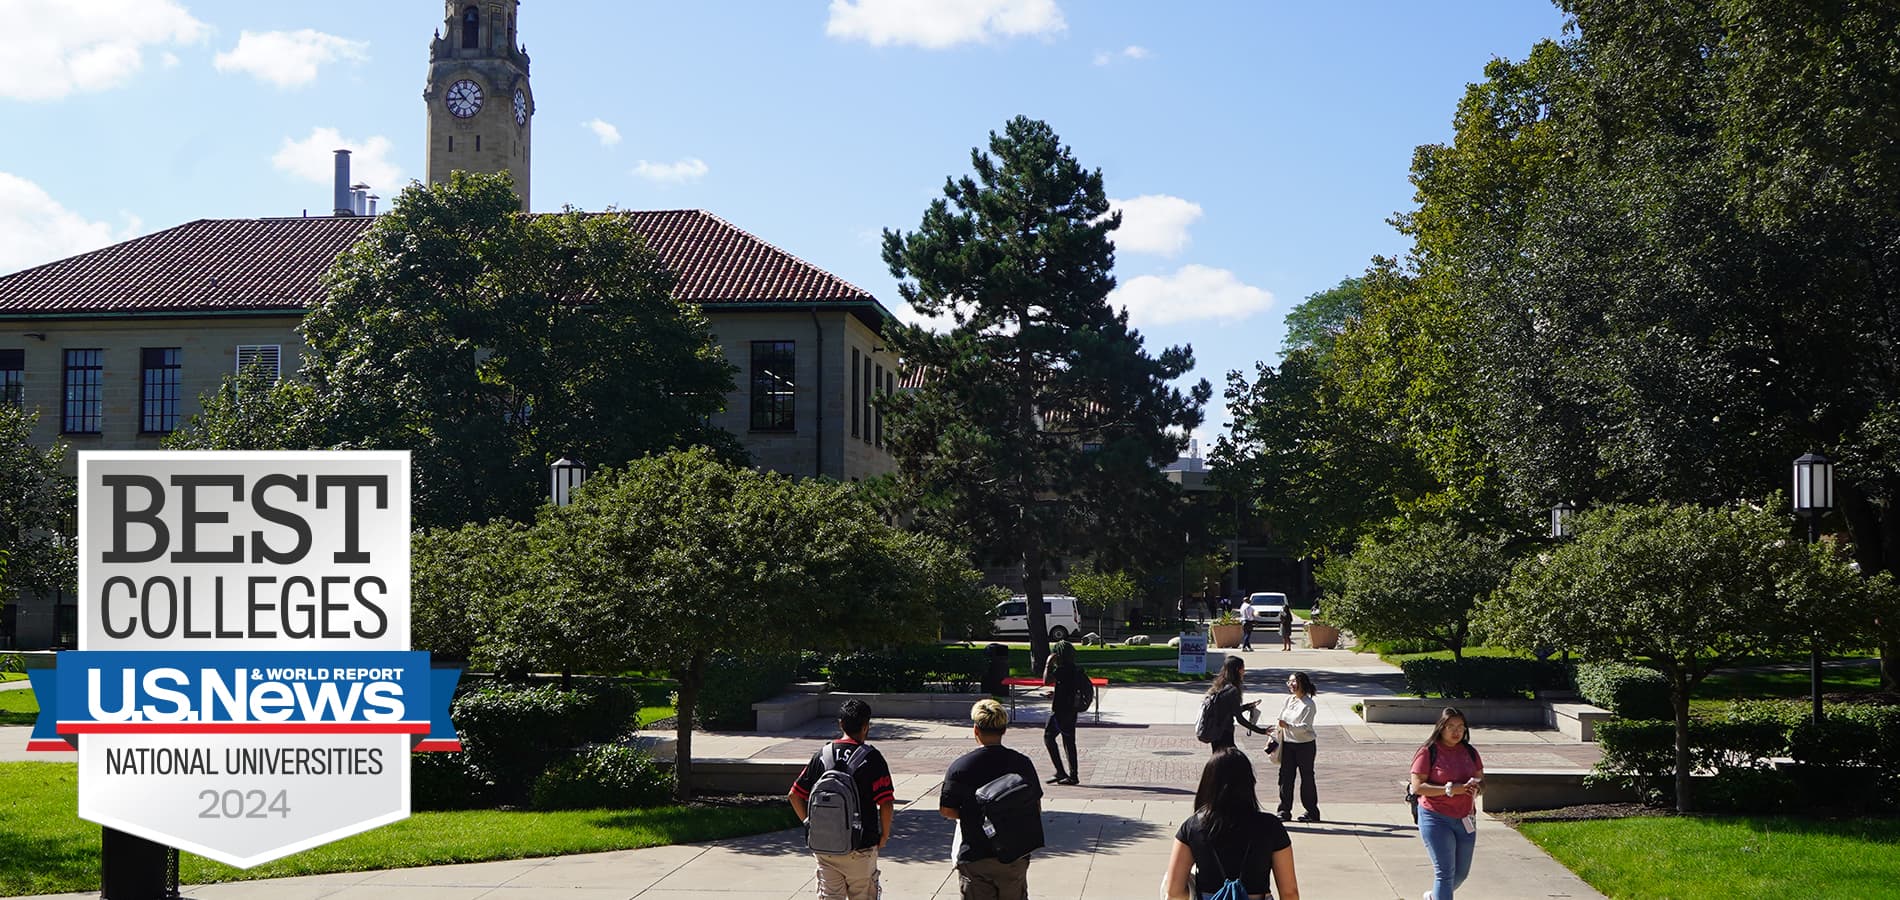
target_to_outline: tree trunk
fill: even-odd
[[[1024,579],[1032,669],[1032,675],[1040,675],[1044,670],[1046,660],[1049,654],[1049,638],[1047,620],[1043,610],[1041,574],[1042,562],[1041,547],[1035,535],[1031,534],[1024,538]]]
[[[675,765],[676,783],[675,798],[682,801],[693,798],[691,738],[697,698],[702,685],[704,657],[695,653],[684,672],[679,673],[678,708],[676,718],[676,744]]]
[[[1881,509],[1866,492],[1853,483],[1844,481],[1837,488],[1839,511],[1853,541],[1855,559],[1865,577],[1884,571],[1892,572],[1894,564],[1900,561],[1900,529],[1891,528],[1882,516]],[[1882,689],[1888,691],[1900,690],[1900,628],[1894,623],[1879,623],[1882,637],[1876,645],[1879,653]]]
[[[1694,804],[1690,779],[1689,712],[1689,686],[1683,673],[1679,670],[1670,674],[1672,696],[1675,724],[1675,757],[1674,776],[1677,811],[1681,813],[1693,812]]]

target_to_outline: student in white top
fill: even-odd
[[[1316,749],[1314,686],[1306,672],[1295,672],[1289,675],[1286,682],[1290,695],[1283,706],[1275,731],[1282,746],[1279,778],[1280,796],[1277,813],[1282,821],[1291,818],[1295,779],[1301,779],[1300,801],[1304,811],[1297,819],[1301,822],[1317,822],[1321,820],[1314,777],[1314,764]]]
[[[1252,635],[1258,620],[1258,612],[1249,598],[1241,604],[1240,612],[1243,628],[1241,650],[1252,651]]]

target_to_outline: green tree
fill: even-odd
[[[1316,577],[1327,593],[1325,608],[1327,620],[1362,637],[1378,640],[1409,639],[1428,641],[1447,650],[1459,661],[1471,637],[1472,610],[1499,588],[1511,570],[1510,558],[1496,540],[1468,533],[1446,523],[1427,523],[1403,528],[1387,537],[1366,536],[1351,555],[1329,561]]]
[[[1084,610],[1095,615],[1098,621],[1096,633],[1102,634],[1102,616],[1118,605],[1132,602],[1139,597],[1139,588],[1134,578],[1124,571],[1101,571],[1091,567],[1085,567],[1071,572],[1064,581],[1064,587]]]
[[[542,497],[547,463],[566,454],[609,467],[669,447],[709,444],[734,461],[744,458],[736,438],[705,423],[733,387],[732,373],[699,310],[672,297],[674,280],[626,217],[615,213],[522,215],[507,176],[455,173],[447,185],[411,185],[329,272],[326,296],[307,313],[301,327],[308,347],[297,379],[267,397],[213,398],[180,445],[217,446],[277,441],[274,430],[312,447],[408,449],[414,454],[414,519],[423,527],[507,517],[526,520]]]
[[[1322,356],[1330,352],[1333,343],[1346,328],[1363,314],[1365,303],[1364,278],[1355,277],[1344,279],[1334,287],[1308,295],[1302,302],[1291,309],[1285,317],[1286,332],[1281,344],[1282,358],[1295,351],[1314,349]]]
[[[0,560],[0,605],[9,602],[21,592],[76,591],[76,550],[70,539],[76,500],[74,481],[61,473],[65,447],[62,443],[43,450],[31,441],[36,416],[0,402],[0,541],[4,541],[5,558]]]
[[[946,333],[900,326],[889,337],[908,367],[925,375],[920,386],[887,399],[892,447],[904,476],[918,486],[920,524],[972,544],[986,557],[1021,561],[1033,655],[1038,665],[1048,652],[1040,598],[1050,558],[1094,549],[1119,558],[1154,552],[1179,494],[1158,469],[1177,456],[1212,390],[1204,380],[1183,393],[1169,385],[1194,366],[1190,348],[1173,346],[1151,358],[1141,337],[1109,303],[1115,250],[1108,234],[1121,223],[1108,204],[1100,172],[1085,170],[1047,124],[1018,116],[971,154],[974,175],[949,180],[914,232],[885,231],[883,254],[906,301],[925,315],[948,315],[957,324]]]
[[[1508,646],[1534,649],[1557,635],[1587,659],[1647,661],[1669,679],[1675,721],[1677,809],[1690,812],[1688,727],[1690,692],[1708,675],[1745,658],[1810,645],[1837,646],[1866,637],[1853,610],[1865,607],[1886,584],[1860,578],[1826,544],[1812,546],[1791,537],[1786,516],[1759,506],[1711,507],[1663,504],[1605,507],[1579,514],[1576,537],[1522,562],[1479,614],[1492,638]]]
[[[539,595],[532,616],[555,624],[539,631],[519,631],[548,652],[545,642],[587,632],[585,660],[570,655],[568,664],[611,669],[636,665],[667,670],[678,682],[677,771],[682,798],[692,795],[691,732],[709,661],[718,653],[819,650],[933,640],[945,618],[967,617],[989,599],[958,551],[934,538],[888,526],[846,486],[729,466],[703,448],[640,459],[591,479],[567,508],[545,507],[532,539],[553,574],[548,592]]]

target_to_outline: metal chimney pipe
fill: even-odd
[[[355,214],[351,202],[350,181],[350,149],[337,149],[335,153],[334,186],[334,207],[333,214],[337,216],[347,216]]]
[[[361,184],[353,187],[351,193],[351,203],[353,215],[362,216],[366,214],[366,191]]]
[[[368,203],[367,214],[373,218],[377,213],[377,203],[380,198],[376,195],[371,194],[368,198]]]

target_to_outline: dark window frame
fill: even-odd
[[[103,348],[68,348],[63,351],[62,382],[61,434],[101,434],[103,427]],[[75,389],[80,394],[75,398]]]
[[[461,49],[480,49],[479,32],[480,13],[477,6],[469,5],[464,10],[462,20]]]
[[[871,404],[873,359],[867,354],[862,363],[863,389],[856,399],[862,411],[865,425],[862,437],[865,443],[869,444],[873,442],[871,428],[873,409]]]
[[[24,408],[24,349],[0,349],[0,405],[11,405],[17,408]]]
[[[861,387],[861,379],[858,369],[861,357],[861,351],[854,347],[851,351],[851,404],[850,436],[854,438],[860,436],[860,411],[857,401]]]
[[[796,410],[796,341],[763,340],[751,342],[750,407],[750,430],[754,432],[795,433],[797,429]]]
[[[140,434],[165,434],[176,430],[179,420],[179,410],[182,393],[182,347],[141,347],[141,391]]]
[[[884,412],[881,404],[873,404],[873,414],[874,446],[880,448],[884,447],[883,426]],[[880,389],[885,380],[885,371],[883,365],[877,365],[872,387],[874,396],[880,393]]]

